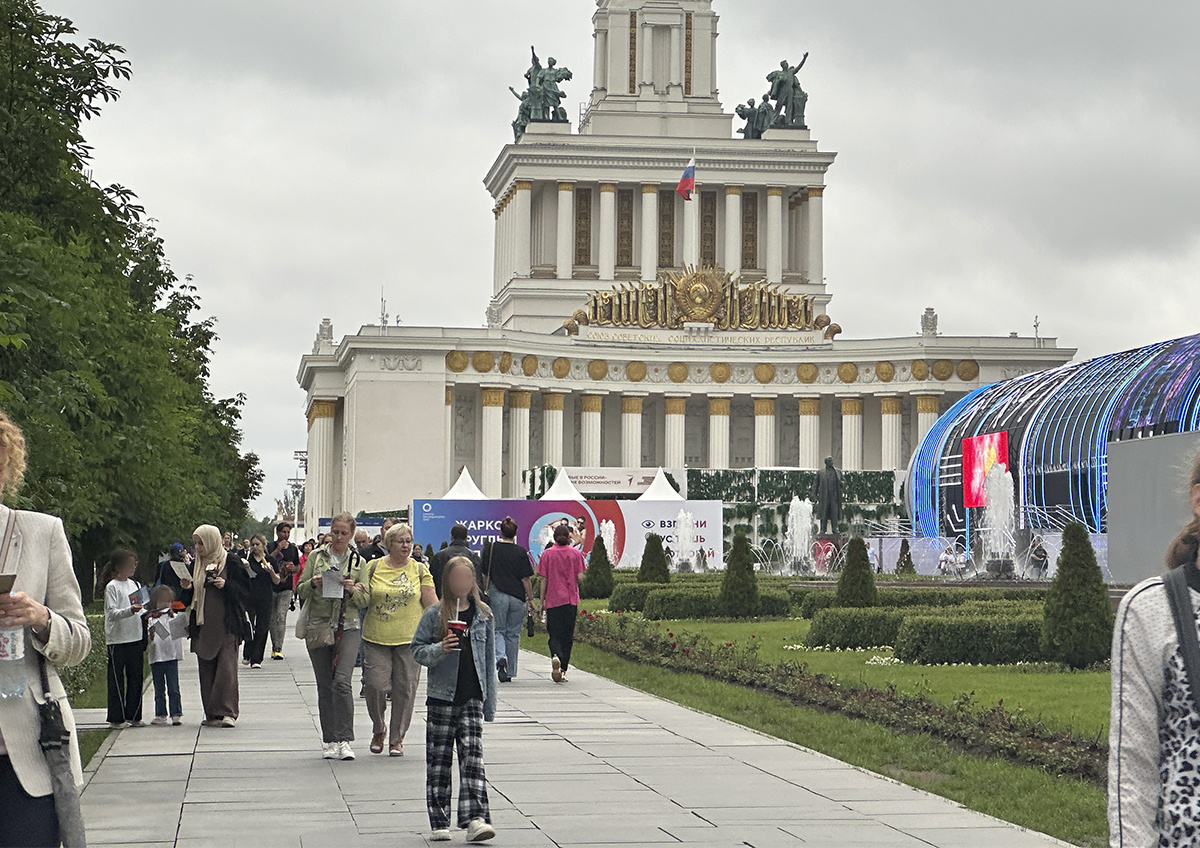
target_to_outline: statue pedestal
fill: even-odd
[[[762,135],[762,140],[801,141],[810,141],[810,129],[776,128],[773,129],[765,130]]]
[[[526,127],[521,140],[524,141],[530,137],[545,136],[572,135],[572,126],[570,122],[531,121]]]

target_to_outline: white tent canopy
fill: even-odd
[[[551,486],[539,500],[554,501],[567,501],[582,502],[586,500],[569,478],[568,474],[560,470]]]
[[[646,491],[637,498],[638,501],[681,501],[685,500],[668,481],[664,470],[660,466],[653,481]]]
[[[487,496],[477,487],[469,473],[468,469],[464,466],[456,482],[444,496],[443,500],[488,500]]]

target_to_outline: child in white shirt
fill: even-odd
[[[155,704],[155,716],[151,723],[155,725],[166,725],[168,718],[168,697],[170,709],[170,723],[178,727],[182,722],[182,710],[179,684],[178,665],[183,656],[183,642],[187,627],[187,617],[185,611],[175,609],[176,597],[171,586],[160,584],[151,591],[151,607],[146,613],[149,661],[153,680]]]
[[[112,554],[103,574],[105,613],[105,630],[108,672],[107,717],[111,727],[142,726],[142,698],[144,653],[142,610],[139,593],[142,587],[133,577],[137,567],[137,555],[126,549],[117,549]]]

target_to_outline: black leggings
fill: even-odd
[[[20,784],[7,756],[0,756],[0,813],[0,848],[51,848],[60,844],[58,822],[52,795],[33,797],[27,794]]]
[[[247,613],[250,621],[252,634],[244,643],[243,652],[243,660],[253,664],[261,664],[264,659],[271,618],[273,596],[268,596],[265,600],[259,599],[252,600],[247,603]]]
[[[108,683],[107,718],[110,723],[142,721],[142,700],[144,684],[144,649],[141,641],[108,645]]]
[[[557,656],[561,662],[561,667],[565,671],[568,667],[572,649],[577,612],[577,605],[562,605],[546,609],[546,626],[548,634],[549,649],[552,656]]]

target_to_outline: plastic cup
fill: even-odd
[[[464,638],[467,627],[466,622],[456,620],[452,620],[447,623],[449,630],[455,633],[460,643]],[[460,650],[458,647],[453,650]]]

